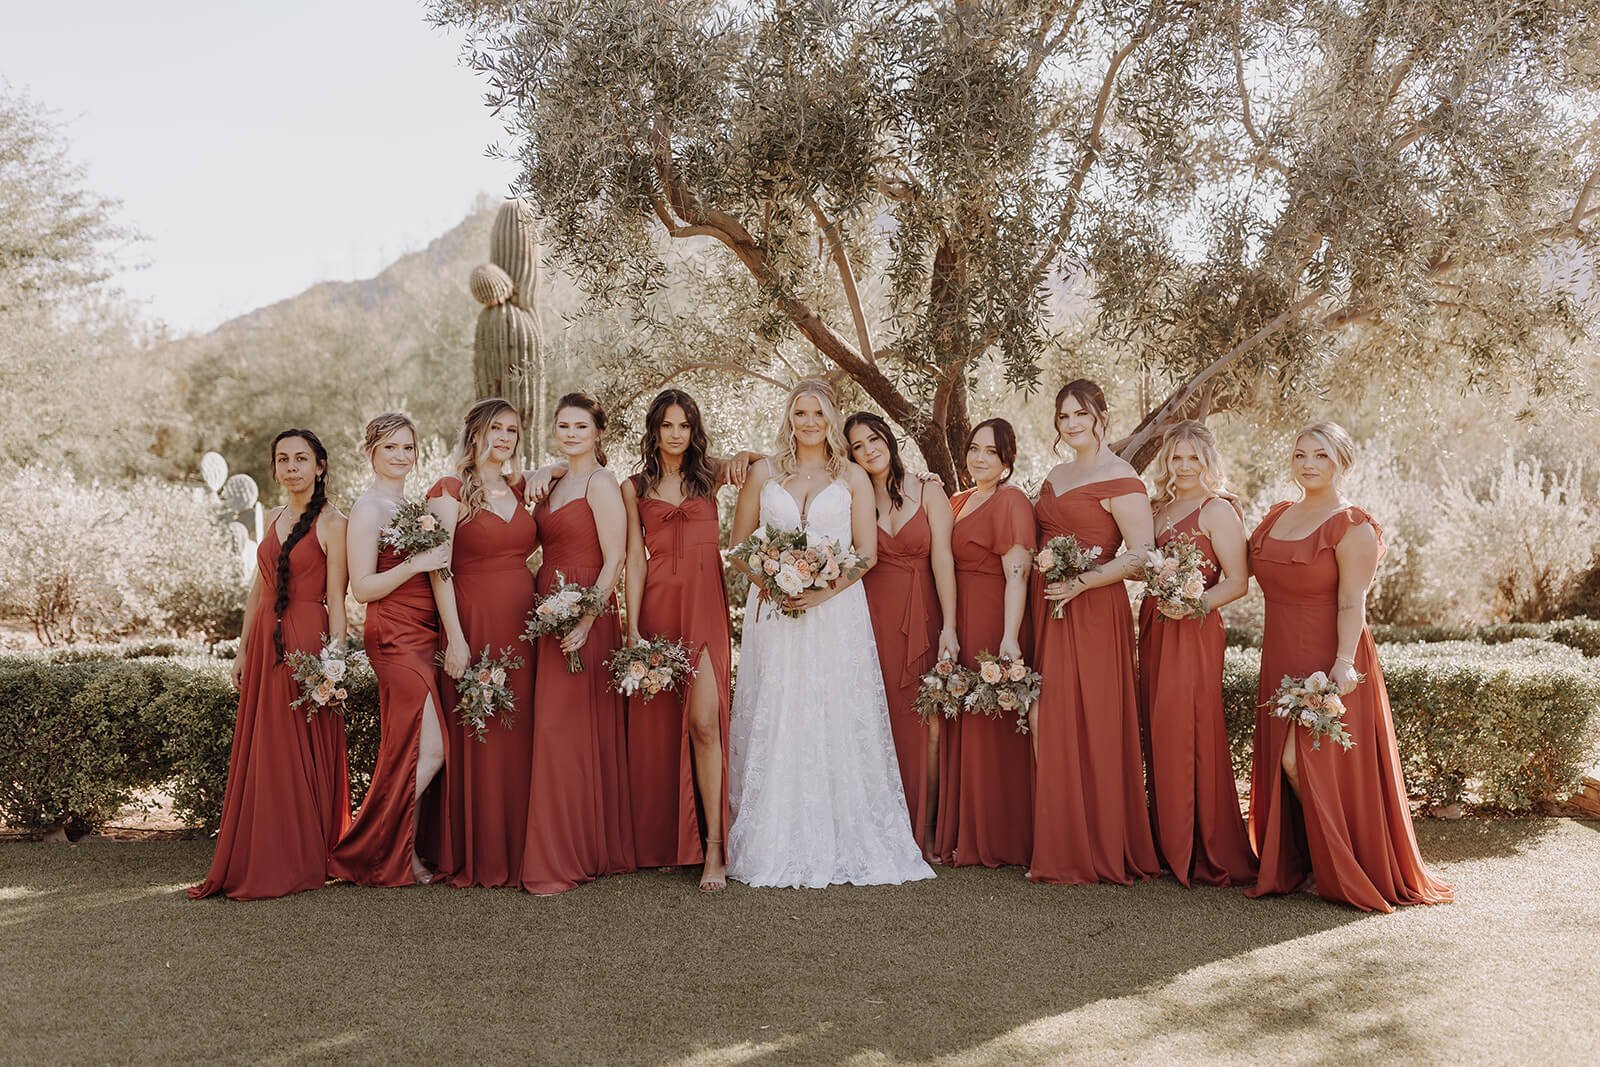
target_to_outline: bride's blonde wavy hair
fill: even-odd
[[[1178,444],[1188,442],[1194,449],[1201,463],[1200,481],[1212,495],[1227,496],[1225,466],[1210,429],[1197,420],[1183,420],[1170,427],[1163,435],[1160,447],[1152,465],[1151,477],[1154,487],[1152,494],[1152,506],[1157,511],[1176,496],[1176,477],[1171,471],[1172,457]]]
[[[833,479],[842,477],[849,463],[849,448],[842,429],[842,422],[831,386],[823,380],[805,379],[795,384],[790,391],[784,407],[784,417],[778,433],[774,462],[781,477],[793,474],[798,468],[797,442],[792,421],[794,405],[801,396],[812,396],[817,399],[827,420],[825,443],[826,455],[826,468]]]
[[[508,411],[518,423],[520,444],[520,414],[512,404],[502,398],[485,398],[474,403],[464,417],[461,434],[451,457],[452,468],[461,483],[458,522],[465,522],[479,511],[487,507],[487,497],[478,467],[478,459],[486,452],[488,431],[495,418]],[[517,481],[516,452],[502,467],[502,474],[511,484]]]

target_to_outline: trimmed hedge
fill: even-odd
[[[1398,626],[1378,624],[1370,627],[1374,640],[1381,645],[1433,644],[1466,642],[1496,645],[1523,640],[1538,640],[1571,647],[1588,657],[1600,657],[1600,619],[1581,617],[1542,623],[1511,623],[1474,627],[1444,626]],[[1240,626],[1228,628],[1228,645],[1237,648],[1260,648],[1261,631],[1252,627]]]
[[[103,646],[0,657],[0,823],[36,833],[64,825],[74,835],[103,824],[139,790],[165,784],[173,795],[177,817],[210,827],[220,819],[238,699],[228,680],[229,661],[190,655],[179,658],[124,657],[127,647]],[[346,727],[352,788],[356,801],[365,793],[376,758],[379,739],[376,684],[370,675],[352,680]]]
[[[1513,638],[1502,644],[1462,641],[1427,644],[1387,644],[1379,650],[1407,784],[1412,795],[1436,806],[1455,804],[1473,795],[1480,804],[1511,811],[1526,811],[1570,797],[1600,756],[1600,680],[1589,661],[1574,648],[1550,641]],[[1226,654],[1224,677],[1226,714],[1236,774],[1247,777],[1256,709],[1259,651],[1231,647]]]
[[[138,791],[162,784],[173,794],[177,816],[211,827],[220,817],[237,702],[227,677],[229,661],[204,656],[205,646],[178,642],[150,642],[0,657],[0,822],[35,833],[63,825],[80,834],[106,821]],[[1455,803],[1469,797],[1496,808],[1522,812],[1570,796],[1600,755],[1600,677],[1575,647],[1514,636],[1500,645],[1475,641],[1383,645],[1380,650],[1408,785],[1413,795],[1437,806]],[[1260,657],[1255,649],[1230,648],[1224,664],[1225,703],[1234,764],[1241,777],[1248,774]],[[370,677],[353,680],[346,724],[353,792],[364,795],[379,744],[376,684]],[[156,651],[181,653],[178,657],[151,658]]]

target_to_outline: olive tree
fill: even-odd
[[[980,366],[994,360],[1014,388],[1032,391],[1051,346],[1105,345],[1155,384],[1148,411],[1118,450],[1141,465],[1170,421],[1262,405],[1327,381],[1330,372],[1419,374],[1447,366],[1470,382],[1518,377],[1543,391],[1561,384],[1561,353],[1591,322],[1546,265],[1580,259],[1600,210],[1595,94],[1600,81],[1600,22],[1592,2],[1036,0],[931,3],[847,0],[727,4],[716,0],[433,0],[432,18],[466,29],[468,62],[483,74],[522,167],[519,190],[547,216],[553,254],[599,305],[627,305],[650,332],[612,366],[643,385],[707,369],[780,381],[816,369],[853,382],[915,439],[931,468],[950,479],[970,421],[968,394]],[[688,308],[661,295],[672,263],[691,262],[696,297]],[[1081,321],[1068,331],[1054,297],[1068,288],[1082,295]]]

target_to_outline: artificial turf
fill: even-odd
[[[617,1062],[992,1061],[1581,1062],[1600,1047],[1600,822],[1530,819],[1418,823],[1423,853],[1458,888],[1457,904],[1369,916],[1307,896],[1249,902],[1238,890],[1182,889],[1169,878],[1129,888],[1033,886],[1014,870],[942,870],[936,883],[819,891],[729,890],[712,898],[695,894],[693,873],[647,873],[604,880],[557,897],[435,887],[375,891],[342,885],[271,902],[187,901],[181,889],[204,875],[210,844],[189,841],[0,844],[0,1059],[8,1062],[363,1061]]]

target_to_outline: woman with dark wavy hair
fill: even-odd
[[[238,899],[269,898],[321,887],[327,879],[330,850],[350,823],[349,794],[343,722],[338,715],[319,711],[310,718],[290,705],[300,694],[284,655],[293,652],[321,653],[324,634],[341,646],[345,638],[345,517],[327,502],[327,451],[311,430],[291,429],[279,433],[272,442],[273,476],[289,495],[289,503],[268,514],[267,534],[257,550],[257,570],[248,595],[240,646],[230,677],[240,695],[222,817],[212,864],[205,882],[188,890],[193,900],[219,893]]]
[[[939,720],[924,724],[913,708],[924,675],[941,656],[954,660],[960,647],[956,635],[956,583],[951,544],[953,517],[949,499],[939,484],[921,480],[909,486],[895,435],[882,415],[864,411],[851,414],[844,423],[851,459],[868,473],[874,488],[877,524],[877,564],[863,579],[888,700],[889,717],[914,835],[925,859],[932,862],[938,783]]]

